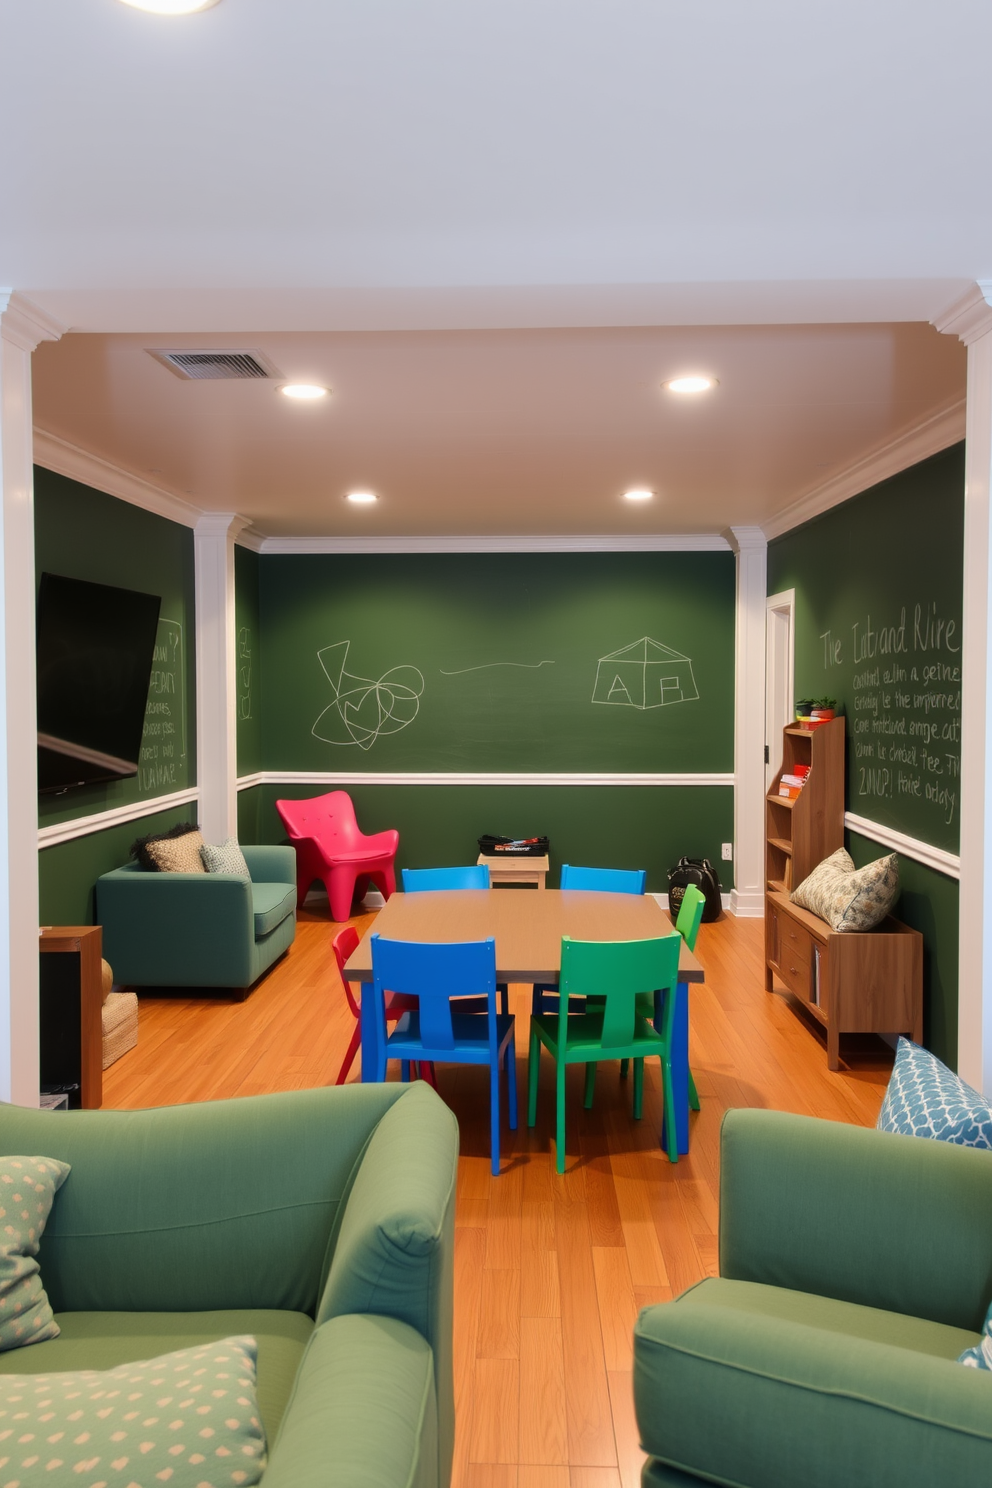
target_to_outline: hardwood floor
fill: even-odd
[[[691,1118],[691,1153],[672,1166],[658,1149],[662,1096],[657,1066],[646,1070],[643,1121],[630,1119],[630,1088],[611,1066],[601,1066],[593,1111],[582,1111],[580,1070],[570,1071],[566,1174],[555,1174],[551,1138],[554,1106],[550,1059],[543,1059],[537,1126],[527,1131],[523,1099],[518,1133],[504,1133],[504,1168],[498,1180],[489,1175],[486,1070],[441,1066],[438,1084],[461,1124],[456,1257],[456,1488],[638,1488],[641,1460],[631,1400],[631,1330],[638,1308],[666,1299],[717,1269],[719,1130],[724,1110],[737,1106],[767,1107],[859,1124],[874,1124],[891,1066],[891,1052],[874,1038],[844,1044],[848,1066],[830,1074],[822,1038],[781,995],[762,990],[762,921],[727,918],[701,927],[697,951],[707,982],[691,990],[691,1061],[703,1108]],[[310,1087],[333,1081],[354,1026],[330,955],[331,928],[326,918],[304,911],[292,951],[245,1003],[142,998],[139,1046],[104,1073],[104,1106],[130,1108]],[[520,1091],[525,1090],[529,988],[513,987]],[[367,914],[352,921],[363,932],[375,918]]]

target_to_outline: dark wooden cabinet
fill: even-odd
[[[43,927],[40,933],[40,993],[39,1018],[41,1087],[79,1084],[81,1107],[90,1109],[99,1108],[102,1102],[102,932],[100,927]]]

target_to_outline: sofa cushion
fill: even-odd
[[[882,1131],[935,1139],[988,1150],[992,1148],[992,1104],[926,1050],[901,1036],[898,1041],[896,1059],[876,1125]]]
[[[247,1336],[196,1345],[147,1360],[127,1362],[108,1371],[87,1370],[0,1375],[0,1466],[15,1477],[4,1488],[41,1488],[55,1481],[79,1483],[80,1488],[106,1488],[110,1476],[131,1484],[158,1482],[173,1488],[249,1488],[261,1481],[266,1461],[266,1440],[258,1412],[255,1388],[256,1339]]]
[[[224,842],[218,845],[204,843],[201,849],[201,858],[207,873],[227,873],[250,879],[250,874],[246,860],[236,838],[230,835]]]
[[[47,1373],[88,1369],[108,1370],[124,1364],[246,1333],[258,1340],[257,1393],[261,1417],[269,1442],[275,1438],[314,1323],[302,1313],[261,1309],[237,1309],[199,1312],[156,1313],[120,1312],[65,1312],[56,1314],[60,1337],[34,1346],[29,1353],[0,1354],[0,1375],[30,1372]]]
[[[978,1340],[976,1333],[907,1316],[756,1283],[711,1278],[671,1303],[642,1311],[635,1329],[634,1393],[639,1428],[644,1449],[671,1467],[739,1488],[828,1488],[839,1483],[870,1483],[873,1488],[930,1488],[937,1483],[992,1481],[992,1374],[958,1367],[957,1355]]]
[[[70,1172],[69,1165],[53,1159],[34,1156],[0,1156],[0,1350],[11,1350],[58,1336],[58,1330],[42,1281],[37,1259],[40,1240],[50,1213],[55,1194]]]
[[[894,854],[887,855],[857,870],[847,850],[840,848],[818,864],[791,894],[791,900],[826,921],[835,932],[864,932],[880,924],[892,908],[899,894],[898,857]]]
[[[251,887],[254,918],[254,930],[256,938],[266,935],[274,929],[289,915],[295,912],[297,897],[296,886],[279,883],[253,883]]]

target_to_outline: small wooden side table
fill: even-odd
[[[40,1083],[59,1085],[79,1082],[81,1107],[98,1110],[102,1102],[102,929],[98,926],[62,926],[41,928],[39,946],[43,961],[40,996]]]
[[[531,885],[542,891],[546,889],[546,876],[549,870],[549,857],[497,855],[487,856],[480,854],[477,860],[478,865],[485,865],[489,868],[491,887],[523,885]]]

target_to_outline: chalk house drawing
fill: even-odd
[[[419,699],[424,689],[424,677],[416,667],[403,665],[391,668],[377,680],[360,677],[345,671],[351,641],[344,641],[319,650],[316,656],[332,688],[333,700],[321,713],[313,726],[312,734],[326,743],[347,746],[356,745],[363,750],[369,750],[380,736],[399,732],[413,722],[419,710]]]
[[[592,702],[633,707],[642,710],[698,699],[699,695],[695,683],[690,659],[668,647],[645,636],[640,640],[599,659]]]

